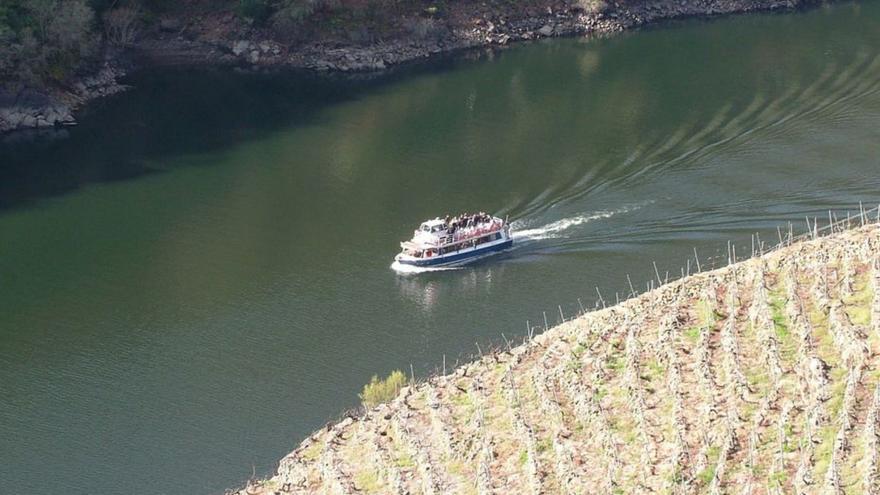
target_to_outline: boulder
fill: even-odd
[[[538,33],[546,37],[552,36],[552,35],[554,31],[554,27],[548,24],[541,27],[538,31]]]
[[[250,51],[251,47],[251,43],[246,40],[239,40],[234,42],[232,47],[232,51],[235,56],[240,56],[245,53]]]
[[[27,128],[31,128],[36,127],[37,123],[37,122],[36,118],[32,115],[29,114],[24,116],[20,123],[21,126]]]
[[[48,124],[53,125],[58,121],[59,115],[57,111],[53,106],[45,110],[44,119]]]
[[[251,63],[255,64],[259,62],[260,58],[260,51],[255,49],[250,51],[247,57],[247,60]]]
[[[9,115],[7,121],[10,126],[15,127],[20,126],[25,115],[18,111],[13,110]]]

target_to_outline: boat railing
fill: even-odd
[[[437,246],[444,246],[470,240],[477,239],[483,236],[493,234],[502,231],[504,226],[503,222],[494,221],[485,225],[480,225],[455,232],[454,234],[442,236],[438,238]]]

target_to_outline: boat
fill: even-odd
[[[483,213],[458,215],[454,217],[437,218],[423,222],[415,232],[411,240],[400,243],[401,251],[394,259],[398,264],[420,267],[434,267],[465,264],[506,249],[512,246],[513,242],[510,232],[510,227],[506,220]]]

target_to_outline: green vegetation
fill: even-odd
[[[697,478],[703,486],[708,486],[714,477],[720,455],[720,448],[717,446],[711,446],[708,450],[707,454],[708,464],[701,472],[697,474]]]
[[[683,332],[685,336],[692,345],[696,344],[700,336],[702,329],[698,326],[693,326],[688,328]]]
[[[6,0],[0,7],[0,80],[8,81],[13,79],[28,82],[43,82],[51,80],[62,80],[85,60],[95,53],[97,40],[95,33],[95,12],[85,0]]]
[[[387,378],[380,380],[377,375],[373,376],[368,384],[364,386],[363,392],[359,396],[364,406],[369,408],[392,400],[408,382],[406,375],[401,370],[394,370]]]
[[[258,25],[270,24],[274,27],[282,29],[294,27],[307,28],[305,20],[313,24],[316,19],[310,19],[319,16],[324,20],[339,22],[345,18],[367,20],[375,18],[378,12],[396,11],[400,8],[418,7],[421,3],[404,0],[368,0],[356,2],[341,0],[238,0],[237,12],[242,17],[250,20]],[[433,9],[436,13],[439,9],[433,5]]]
[[[39,85],[63,82],[79,70],[96,62],[103,43],[125,45],[133,41],[144,18],[149,14],[164,10],[171,4],[171,0],[3,0],[0,4],[0,83],[10,84]]]
[[[370,471],[360,471],[355,477],[355,483],[359,489],[368,493],[378,493],[382,487],[377,473]]]
[[[548,451],[552,448],[552,439],[548,438],[543,438],[536,443],[536,448],[538,453],[542,453]]]

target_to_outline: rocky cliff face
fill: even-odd
[[[287,41],[276,38],[271,31],[250,27],[229,10],[217,9],[188,18],[171,17],[159,20],[152,28],[144,32],[127,52],[114,53],[105,65],[93,76],[80,79],[64,89],[34,88],[23,91],[0,93],[0,131],[74,124],[74,110],[89,100],[125,89],[117,81],[122,74],[120,58],[133,58],[141,68],[165,64],[221,64],[254,67],[291,67],[322,71],[358,72],[383,70],[391,66],[424,58],[437,54],[481,47],[500,47],[513,42],[551,37],[579,35],[583,36],[606,35],[666,19],[694,16],[707,16],[763,10],[791,9],[814,3],[815,0],[652,0],[644,2],[604,2],[602,10],[586,11],[579,4],[554,0],[540,0],[522,5],[517,2],[508,2],[489,7],[484,2],[462,2],[455,5],[455,14],[442,19],[416,17],[397,19],[398,23],[411,26],[383,39],[345,40],[318,35],[312,40]]]
[[[394,401],[318,430],[281,461],[276,475],[267,480],[250,482],[239,494],[302,493],[723,493],[843,493],[843,489],[875,494],[880,486],[880,429],[880,225],[868,225],[788,246],[766,255],[670,283],[613,307],[582,315],[515,347],[495,352],[452,372],[405,388]]]

